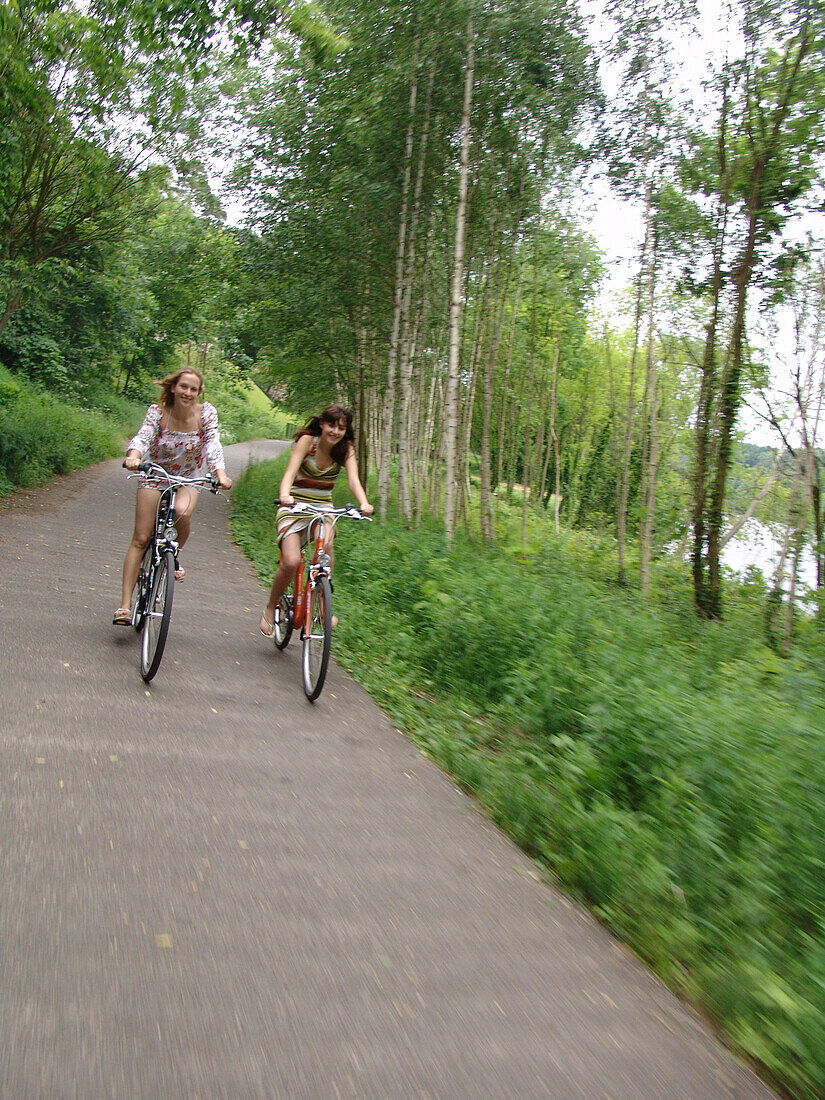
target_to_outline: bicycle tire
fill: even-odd
[[[274,644],[280,650],[285,649],[291,637],[293,630],[291,599],[284,594],[280,599],[274,615]]]
[[[141,675],[146,682],[150,681],[158,670],[163,654],[166,642],[171,614],[174,585],[174,574],[175,566],[174,553],[170,550],[166,550],[156,568],[150,594],[147,605],[141,644]]]
[[[149,589],[152,579],[152,567],[154,551],[154,545],[150,542],[145,551],[140,565],[138,574],[132,594],[133,619],[132,624],[137,632],[140,632],[144,622],[149,593]]]
[[[320,694],[325,680],[330,652],[332,621],[332,594],[328,577],[321,575],[305,596],[310,603],[306,619],[309,629],[304,628],[302,661],[303,687],[309,702],[314,702]]]

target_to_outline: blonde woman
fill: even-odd
[[[219,434],[217,412],[213,405],[203,400],[204,378],[199,372],[187,366],[157,382],[160,392],[159,402],[149,406],[143,424],[128,446],[125,462],[126,469],[136,471],[141,462],[148,460],[163,466],[169,473],[184,477],[203,477],[205,465],[221,488],[229,489],[232,483],[226,473],[223,451]],[[157,506],[163,481],[141,473],[136,502],[134,532],[124,560],[122,600],[113,617],[114,625],[131,625],[131,598],[144,552],[153,535]],[[198,497],[198,487],[184,485],[177,493],[175,522],[180,547],[184,545],[190,533],[190,522]],[[180,567],[175,574],[176,580],[182,580],[186,571]]]

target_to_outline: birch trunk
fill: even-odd
[[[656,493],[659,456],[657,371],[654,344],[655,327],[654,322],[654,310],[658,245],[656,233],[654,232],[651,252],[648,281],[647,382],[649,414],[648,457],[644,493],[644,521],[640,551],[640,580],[642,596],[646,598],[649,593],[653,535],[655,520]]]
[[[524,438],[522,484],[521,535],[522,547],[526,550],[527,520],[527,509],[530,481],[532,475],[531,464],[532,447],[531,442],[531,425],[530,410],[533,406],[533,396],[535,369],[536,331],[536,306],[538,271],[538,258],[534,251],[533,262],[533,280],[531,314],[531,335],[526,403],[522,405],[524,416]]]
[[[467,26],[467,50],[464,93],[462,111],[462,131],[459,186],[450,310],[449,358],[445,400],[444,524],[447,543],[453,542],[456,508],[456,481],[457,459],[459,362],[461,323],[461,297],[466,230],[466,214],[471,112],[474,75],[474,40],[473,21],[471,16]]]
[[[399,504],[402,516],[406,522],[412,521],[411,480],[412,457],[411,428],[411,378],[414,353],[414,328],[411,324],[411,308],[416,262],[416,243],[429,132],[431,107],[436,65],[431,62],[420,142],[408,243],[404,267],[403,289],[401,315],[401,337],[399,371],[400,394],[398,432],[398,486]]]
[[[625,560],[630,474],[635,398],[635,377],[638,352],[642,305],[642,284],[640,276],[637,289],[634,316],[634,336],[631,356],[627,406],[622,460],[618,473],[617,498],[617,538],[618,578],[619,584],[624,585],[626,581],[626,569]],[[645,228],[642,249],[642,265],[648,252],[651,230],[651,217],[652,189],[648,181],[645,194],[644,224]]]
[[[393,299],[393,313],[388,356],[387,383],[384,404],[384,413],[379,468],[379,515],[384,519],[389,504],[390,486],[390,471],[393,437],[397,364],[402,302],[402,289],[407,229],[407,217],[411,172],[415,108],[417,97],[417,46],[410,92],[409,114],[404,157],[404,172],[397,242]]]

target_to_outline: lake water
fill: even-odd
[[[738,537],[727,544],[722,553],[722,563],[739,574],[744,574],[751,566],[758,569],[771,581],[781,553],[781,544],[772,534],[768,527],[756,520],[750,520],[743,528]],[[816,586],[816,568],[813,554],[809,548],[804,549],[801,557],[798,584],[810,591]]]

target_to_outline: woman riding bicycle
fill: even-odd
[[[338,405],[331,405],[310,420],[294,436],[295,444],[280,484],[280,506],[276,514],[277,537],[280,548],[280,561],[272,583],[269,600],[261,616],[260,631],[267,638],[273,638],[275,609],[293,578],[301,556],[302,546],[306,541],[316,517],[292,514],[290,506],[297,501],[331,506],[333,486],[341,469],[346,471],[349,488],[363,514],[370,515],[373,511],[360,480],[355,453],[352,410]],[[334,531],[331,527],[327,536],[326,549],[332,560]]]
[[[142,461],[149,460],[163,466],[170,474],[186,477],[201,476],[205,462],[221,488],[230,489],[232,482],[226,474],[224,457],[219,434],[217,413],[213,405],[201,400],[205,380],[199,372],[187,366],[156,382],[160,390],[159,402],[149,406],[143,424],[128,446],[125,467],[135,472]],[[122,600],[112,619],[115,625],[130,625],[132,617],[130,602],[143,554],[153,534],[158,501],[165,482],[142,474],[137,492],[134,532],[124,560]],[[184,485],[177,493],[175,523],[181,548],[189,537],[191,516],[197,500],[198,487]],[[180,567],[174,575],[181,581],[186,572]]]

